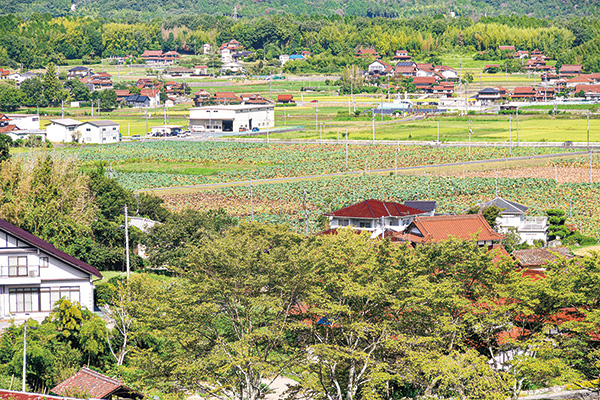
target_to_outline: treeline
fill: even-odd
[[[154,261],[169,267],[170,277],[134,273],[128,282],[119,277],[99,284],[95,292],[112,329],[107,329],[100,319],[63,300],[50,318],[31,334],[28,385],[42,390],[51,387],[84,365],[118,376],[135,389],[164,398],[181,398],[192,393],[241,400],[262,398],[272,390],[277,376],[292,377],[298,384],[285,395],[336,400],[431,398],[486,400],[518,399],[522,391],[564,384],[598,389],[600,350],[596,338],[600,328],[600,262],[597,257],[563,260],[547,266],[544,279],[532,279],[516,269],[514,261],[469,242],[454,240],[412,247],[341,230],[338,235],[302,237],[281,226],[246,224],[238,226],[221,213],[205,213],[191,226],[182,214],[180,222],[154,226],[150,236],[171,232],[170,239],[153,248],[168,251]],[[23,328],[11,327],[0,339],[0,385],[20,372]],[[72,316],[68,327],[63,321],[64,315]],[[193,242],[185,237],[192,232]]]
[[[164,20],[121,22],[88,18],[53,18],[49,15],[35,14],[26,20],[14,15],[0,16],[0,65],[15,67],[22,65],[26,68],[44,67],[48,62],[64,64],[71,59],[96,60],[100,57],[139,55],[145,50],[174,50],[192,55],[204,43],[210,43],[215,47],[228,40],[235,39],[267,60],[275,59],[281,54],[291,54],[308,49],[315,57],[314,61],[332,65],[342,63],[346,66],[358,47],[373,47],[384,57],[392,57],[397,49],[406,49],[418,59],[425,59],[433,53],[453,51],[468,52],[484,51],[502,45],[515,45],[518,49],[529,50],[540,49],[552,58],[565,57],[577,61],[594,56],[597,46],[592,45],[600,33],[599,21],[586,19],[575,19],[567,21],[549,21],[526,17],[488,17],[476,22],[470,18],[416,17],[405,19],[373,18],[329,16],[278,15],[234,21],[230,18],[206,15],[174,17]]]
[[[411,2],[395,0],[386,3],[366,0],[337,0],[333,1],[319,0],[270,0],[266,1],[236,0],[197,0],[193,1],[175,0],[82,0],[75,2],[67,0],[7,0],[0,11],[6,13],[20,13],[24,15],[49,12],[54,16],[73,16],[90,15],[114,18],[142,18],[150,19],[160,16],[186,13],[197,14],[206,13],[231,16],[236,5],[238,15],[242,18],[284,13],[295,14],[343,15],[373,17],[379,16],[396,18],[417,15],[453,14],[458,16],[507,15],[528,15],[540,18],[567,18],[573,16],[581,16],[598,15],[598,4],[591,0],[513,0],[509,2],[498,0],[476,0],[468,2],[455,2],[449,3],[439,0],[422,0]]]

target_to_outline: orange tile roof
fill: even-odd
[[[450,237],[454,237],[465,240],[469,240],[475,237],[479,241],[495,241],[504,239],[503,235],[499,234],[493,230],[481,214],[470,214],[468,215],[456,215],[425,217],[416,217],[414,221],[405,229],[404,233],[399,233],[394,236],[398,239],[417,243],[436,242],[448,239]]]
[[[115,392],[121,390],[131,392],[133,398],[143,398],[143,395],[128,388],[120,381],[109,377],[84,367],[74,375],[59,384],[50,391],[62,395],[77,389],[78,392],[85,392],[91,398],[95,398],[99,399],[106,398]]]

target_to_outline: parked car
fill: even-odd
[[[253,129],[252,127],[252,132],[259,132],[259,128],[255,127]]]
[[[318,100],[314,99],[316,100],[311,100],[311,103],[318,103]]]
[[[189,130],[184,131],[181,132],[176,136],[181,137],[187,137],[191,136],[191,134]]]
[[[137,140],[141,139],[141,135],[132,135],[131,138],[131,140]]]

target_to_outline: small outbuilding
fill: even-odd
[[[85,367],[74,375],[59,384],[50,391],[53,393],[64,396],[76,393],[80,396],[85,394],[85,398],[110,400],[115,399],[124,399],[139,400],[145,397],[142,393],[138,392],[133,389],[128,387],[121,381],[107,376],[92,370]]]
[[[120,130],[120,126],[118,123],[108,120],[98,120],[96,121],[91,121],[85,122],[78,126],[77,130],[81,133],[81,142],[86,143],[103,144],[116,143],[121,140]]]

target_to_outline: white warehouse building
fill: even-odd
[[[95,120],[82,123],[77,128],[81,135],[81,142],[89,144],[89,143],[102,144],[116,143],[121,140],[120,131],[120,126],[118,123],[108,120]]]
[[[189,121],[191,130],[198,131],[233,132],[249,131],[255,128],[264,129],[268,127],[274,127],[274,105],[217,105],[194,108],[190,109]]]

